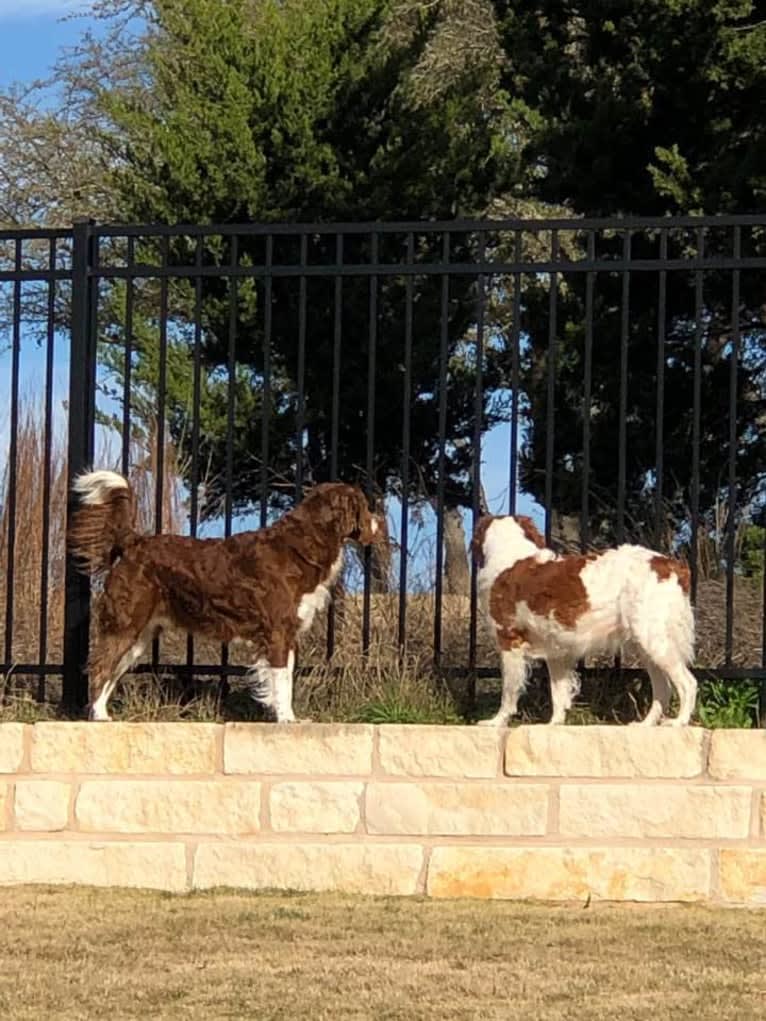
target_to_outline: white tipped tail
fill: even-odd
[[[70,520],[68,530],[68,548],[83,572],[92,575],[109,570],[111,566],[137,538],[134,523],[134,500],[129,481],[117,473],[105,469],[80,474],[73,482],[73,492],[79,499],[79,503]]]
[[[129,490],[129,483],[124,477],[116,472],[108,470],[96,470],[78,475],[73,482],[73,490],[78,496],[83,505],[101,505],[108,502],[110,495],[116,490],[122,489]]]

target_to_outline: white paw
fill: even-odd
[[[98,722],[104,722],[111,721],[111,716],[105,711],[99,710],[93,707],[91,707],[88,714],[89,721]]]
[[[491,718],[477,721],[477,726],[502,728],[507,726],[507,719],[503,716],[496,716]]]

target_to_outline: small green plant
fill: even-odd
[[[354,715],[354,722],[377,724],[456,724],[464,722],[455,712],[451,705],[434,697],[431,705],[416,704],[395,694],[391,694],[369,702],[361,706]]]
[[[752,681],[738,681],[718,679],[704,682],[701,686],[698,709],[699,719],[706,728],[752,728],[757,720],[759,700],[759,685]]]

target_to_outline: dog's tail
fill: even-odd
[[[83,573],[92,575],[107,571],[111,566],[138,537],[134,524],[135,508],[134,495],[128,480],[116,472],[104,470],[98,470],[80,474],[73,483],[73,493],[78,502],[78,507],[71,518],[71,523],[68,530],[68,548]]]

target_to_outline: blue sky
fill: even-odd
[[[45,77],[63,49],[74,45],[83,30],[94,25],[92,19],[74,15],[84,10],[82,0],[0,0],[0,87],[6,87],[13,82],[28,82]],[[508,503],[509,426],[497,428],[485,437],[483,455],[483,478],[492,511],[505,512]],[[6,458],[8,440],[8,407],[10,364],[6,337],[0,337],[0,409],[0,465]],[[24,340],[20,392],[30,394],[39,389],[36,380],[42,375],[44,363],[43,353]],[[57,363],[54,388],[55,421],[63,426],[64,416],[62,405],[67,390],[66,344],[60,342],[57,346]],[[541,509],[522,494],[519,501],[519,511],[533,514],[540,521]]]
[[[15,81],[27,82],[45,76],[55,61],[61,49],[72,46],[90,19],[70,16],[82,10],[81,0],[0,0],[0,86],[4,87]]]

